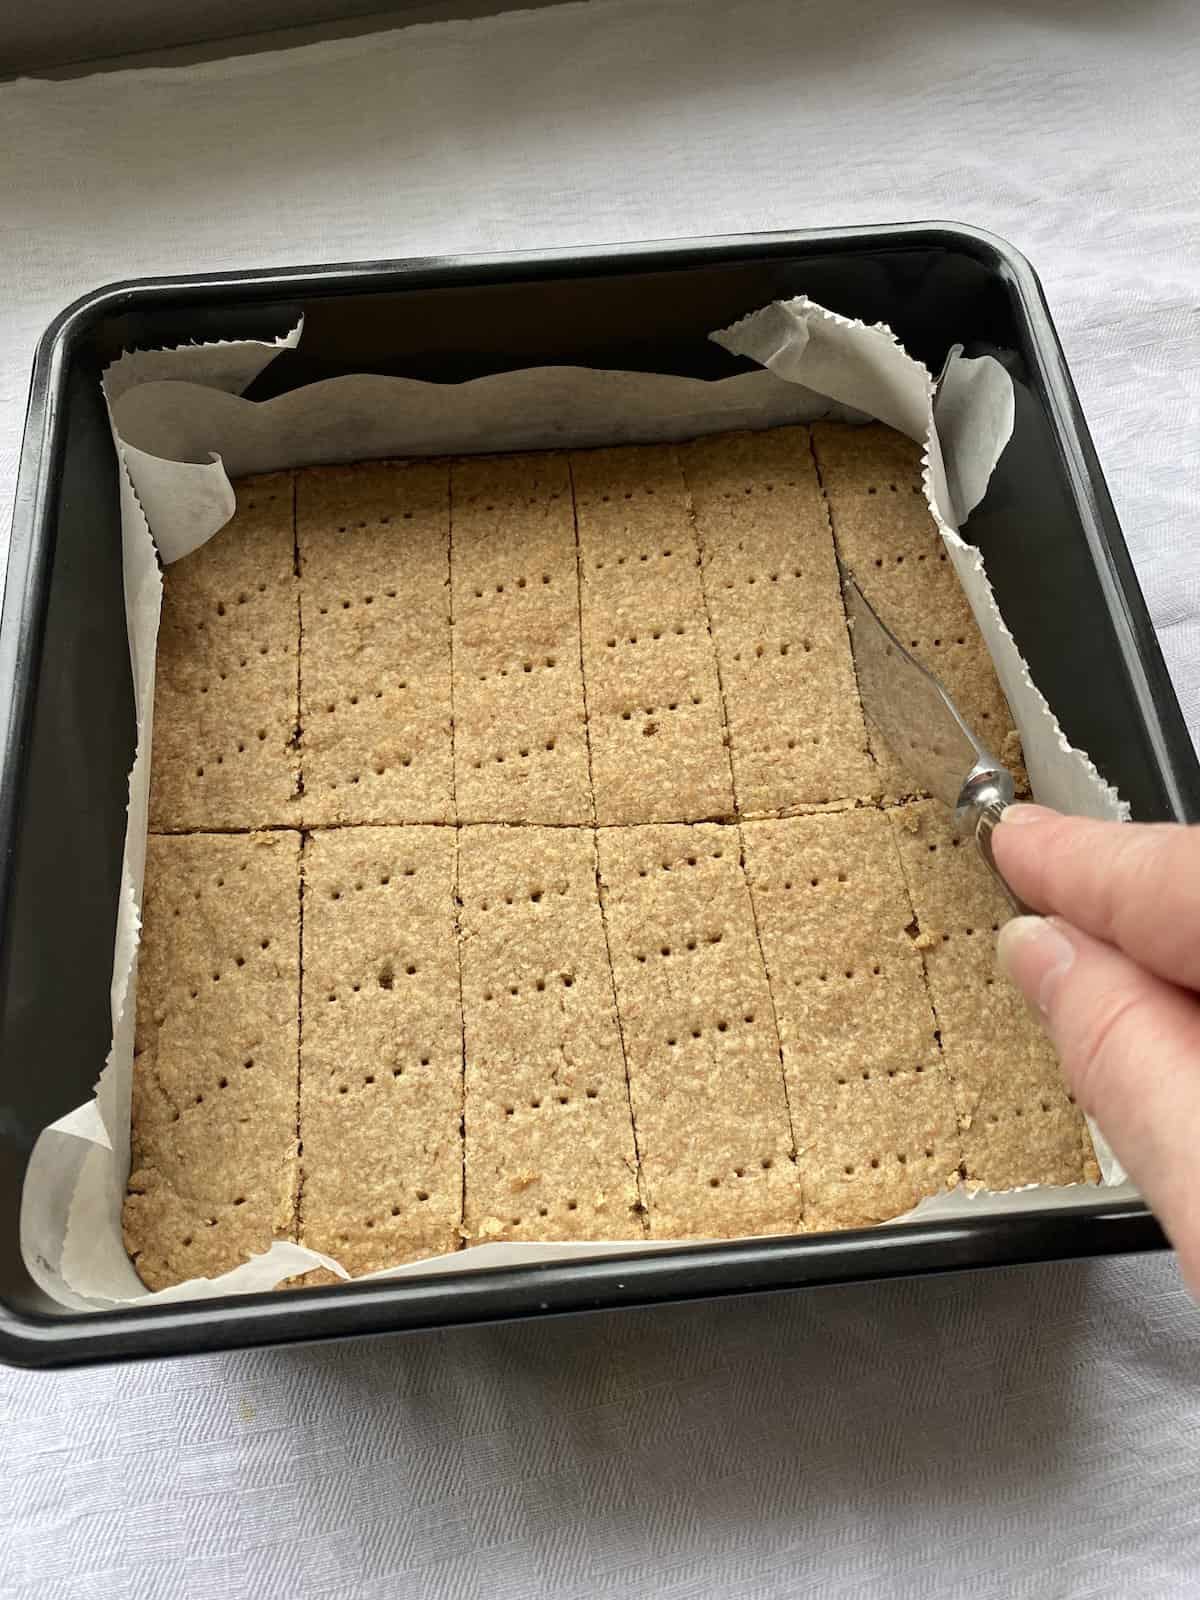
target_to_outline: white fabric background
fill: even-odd
[[[999,1273],[397,1340],[53,1375],[0,1374],[0,1593],[18,1596],[367,1597],[816,1596],[1154,1596],[1200,1594],[1200,1326],[1167,1258]],[[64,303],[102,282],[141,274],[923,218],[958,218],[995,229],[1025,250],[1041,273],[1191,728],[1200,726],[1200,200],[1200,11],[1191,0],[841,0],[834,5],[779,0],[598,0],[593,4],[406,32],[192,69],[0,88],[0,525],[7,524],[34,340]]]

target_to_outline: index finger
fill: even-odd
[[[1016,893],[1036,910],[1056,914],[1095,937],[1121,949],[1134,960],[1171,982],[1200,990],[1200,828],[1173,824],[1126,824],[1063,816],[1040,806],[1022,805],[1010,808],[992,837],[996,862]]]

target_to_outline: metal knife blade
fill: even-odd
[[[941,682],[900,643],[875,612],[851,572],[841,565],[841,577],[859,691],[864,713],[914,780],[914,787],[924,790],[950,808],[960,831],[972,831],[983,858],[1018,911],[1025,910],[996,867],[990,845],[992,831],[1014,796],[1013,776],[969,727]]]

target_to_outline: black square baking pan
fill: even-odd
[[[935,373],[953,345],[1001,359],[1015,383],[1015,430],[966,533],[981,549],[1004,617],[1071,742],[1085,749],[1142,820],[1193,820],[1200,816],[1200,773],[1039,285],[1029,265],[1003,241],[966,227],[937,224],[764,235],[521,255],[414,260],[133,282],[102,289],[65,310],[42,337],[33,372],[0,628],[0,1299],[0,1359],[48,1366],[432,1327],[1039,1260],[1162,1248],[1164,1237],[1142,1204],[1097,1198],[1091,1203],[833,1234],[741,1241],[636,1255],[105,1311],[72,1313],[42,1293],[25,1268],[18,1239],[22,1182],[38,1132],[89,1097],[110,1042],[109,988],[134,725],[123,595],[117,461],[100,385],[102,370],[124,350],[220,339],[275,338],[305,318],[302,348],[281,353],[246,393],[258,400],[340,373],[375,372],[449,383],[520,367],[565,364],[720,378],[744,368],[706,336],[769,301],[802,294],[849,317],[884,323]]]

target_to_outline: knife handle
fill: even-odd
[[[992,846],[992,836],[1008,805],[1000,799],[992,799],[977,807],[974,822],[974,836],[980,855],[1007,897],[1016,915],[1034,914],[1031,908],[1016,895],[995,862]]]

